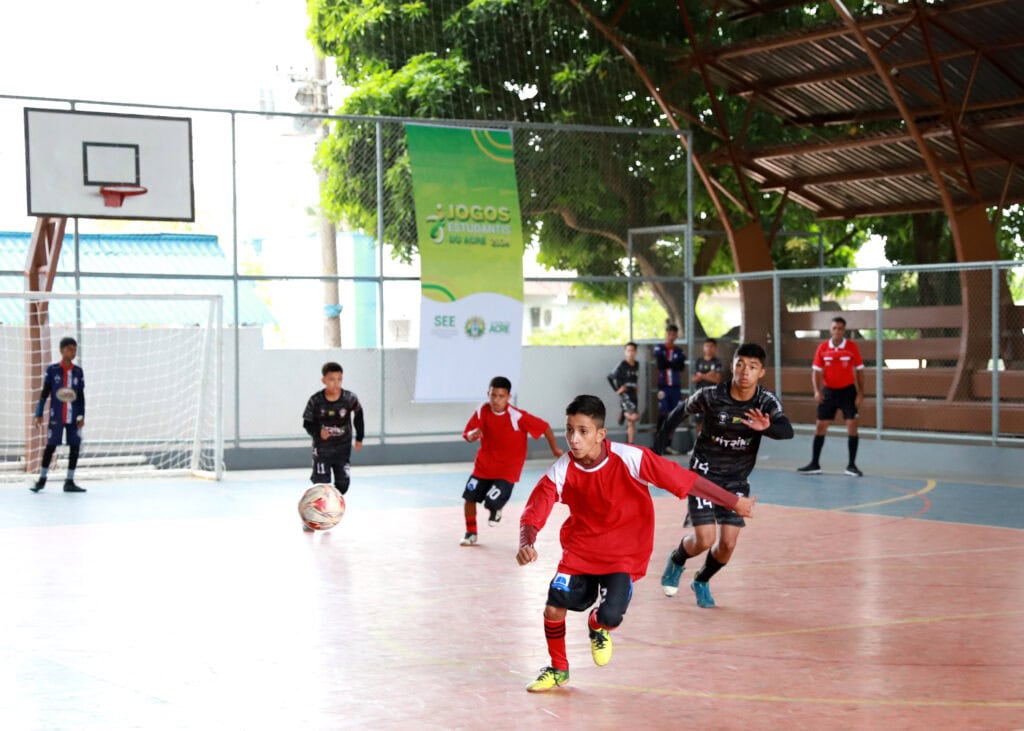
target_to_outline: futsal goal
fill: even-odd
[[[216,295],[69,294],[47,292],[0,293],[0,481],[11,482],[33,480],[45,445],[45,426],[34,425],[32,418],[39,398],[44,368],[60,359],[59,342],[63,337],[74,337],[78,345],[76,363],[84,369],[86,407],[81,452],[75,475],[76,479],[193,474],[220,479],[223,469],[222,392],[222,300]],[[49,469],[52,479],[61,479],[66,468],[67,447],[59,447]]]

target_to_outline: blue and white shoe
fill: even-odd
[[[715,607],[715,602],[710,592],[708,582],[701,582],[694,580],[689,584],[695,595],[697,605],[702,608],[711,608]]]
[[[675,595],[678,591],[681,576],[685,567],[676,564],[673,560],[670,554],[661,578],[661,585],[666,596],[670,597]]]

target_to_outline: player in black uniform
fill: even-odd
[[[333,484],[343,496],[347,492],[350,482],[350,461],[353,444],[353,424],[355,432],[354,448],[361,451],[364,434],[364,415],[357,396],[353,392],[342,389],[343,367],[335,362],[328,362],[322,366],[322,382],[325,388],[313,394],[307,402],[303,416],[303,427],[313,440],[312,454],[313,460],[311,482],[315,484],[331,484],[333,472]]]
[[[694,360],[692,382],[694,390],[709,385],[716,385],[722,382],[723,374],[723,364],[717,356],[717,340],[708,337],[702,345],[702,357]],[[699,436],[702,426],[702,414],[694,414],[695,435]],[[691,446],[689,454],[693,451]]]
[[[736,350],[732,366],[732,378],[722,383],[700,389],[672,411],[655,439],[655,451],[661,454],[680,422],[690,414],[702,414],[704,426],[696,441],[689,468],[740,496],[748,496],[751,490],[747,479],[754,467],[762,436],[778,439],[791,439],[794,432],[778,398],[757,383],[764,374],[765,349],[756,343],[745,343]],[[668,559],[661,583],[666,597],[676,594],[685,562],[710,548],[704,564],[691,583],[699,607],[708,608],[716,606],[707,582],[728,563],[735,549],[743,519],[735,513],[691,495],[688,500],[694,533],[686,535]]]
[[[639,418],[638,401],[639,364],[636,359],[638,345],[634,342],[628,342],[623,349],[625,358],[608,376],[608,381],[619,397],[621,410],[618,424],[627,423],[627,443],[631,444],[635,443],[635,425]]]

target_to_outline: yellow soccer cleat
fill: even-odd
[[[527,692],[544,692],[567,684],[569,680],[569,674],[568,670],[561,670],[548,666],[542,670],[538,678],[527,686]]]
[[[604,666],[610,661],[612,653],[612,642],[609,631],[605,629],[600,629],[596,630],[588,628],[591,643],[592,655],[595,664],[599,666]]]

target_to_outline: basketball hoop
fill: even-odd
[[[109,185],[107,186],[101,186],[99,190],[103,196],[105,206],[110,207],[121,207],[125,198],[131,196],[143,195],[149,191],[146,187],[138,185]]]

